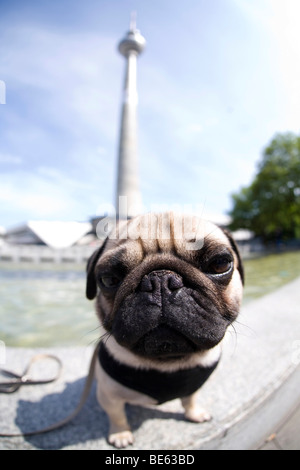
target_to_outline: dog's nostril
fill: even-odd
[[[154,271],[143,277],[139,285],[139,290],[142,292],[152,292],[156,291],[160,292],[165,291],[174,291],[179,289],[183,287],[183,281],[181,277],[175,273],[164,271]]]
[[[168,280],[168,288],[171,290],[175,290],[179,289],[183,287],[183,283],[181,277],[177,276],[175,276],[171,275]]]
[[[151,280],[148,276],[144,276],[144,277],[140,283],[140,291],[145,292],[152,292],[153,290],[153,285]]]

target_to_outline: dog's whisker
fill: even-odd
[[[238,333],[234,325],[232,324],[228,327],[227,332],[233,339],[233,348],[234,352],[236,351],[238,339]]]
[[[92,346],[96,347],[99,341],[99,339],[97,338],[95,339],[94,339],[90,341],[89,342],[87,345],[88,346]]]
[[[248,325],[238,320],[235,320],[235,324],[237,324],[239,328],[240,327],[241,327],[240,331],[239,329],[237,332],[239,336],[247,337],[251,337],[256,335],[256,334],[255,330]],[[247,330],[248,331],[244,332],[241,329],[245,330]]]
[[[104,343],[105,345],[111,336],[111,333],[107,332],[101,337],[101,341],[105,342]]]
[[[96,338],[89,341],[88,346],[95,346],[101,341],[105,342],[105,345],[111,334],[107,332],[104,332],[104,333]],[[90,331],[95,331],[98,329],[96,328],[94,329]],[[101,327],[97,328],[100,329],[100,328]]]

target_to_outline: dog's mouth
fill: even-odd
[[[185,336],[181,333],[176,331],[167,325],[160,325],[155,328],[143,336],[133,347],[133,352],[145,357],[160,360],[170,360],[182,358],[186,355],[196,351],[196,346]]]

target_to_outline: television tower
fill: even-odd
[[[116,199],[116,208],[117,214],[120,219],[135,216],[140,212],[142,204],[141,194],[139,185],[138,168],[137,141],[137,104],[138,100],[137,93],[137,57],[143,52],[146,42],[144,38],[136,28],[136,15],[132,13],[131,17],[130,28],[124,39],[121,40],[118,46],[118,50],[126,58],[126,66],[123,97],[118,157],[118,169]]]

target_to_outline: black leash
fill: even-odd
[[[62,369],[62,363],[60,359],[53,355],[43,354],[38,354],[32,358],[22,375],[4,369],[0,369],[1,374],[12,379],[0,383],[0,393],[15,393],[22,385],[34,385],[51,383],[60,377]],[[0,432],[0,437],[14,437],[38,435],[52,431],[62,427],[75,418],[81,410],[87,398],[90,391],[94,376],[94,372],[100,344],[99,341],[95,349],[90,362],[89,370],[81,397],[77,406],[74,411],[67,416],[67,417],[44,428],[29,432],[21,433],[8,433]],[[58,363],[58,370],[55,376],[45,380],[31,380],[28,374],[32,365],[37,361],[50,358]]]
[[[12,379],[0,383],[0,393],[13,393],[17,391],[21,386],[26,385],[32,385],[45,384],[50,383],[56,380],[60,377],[62,369],[62,364],[61,360],[57,357],[53,355],[47,354],[38,354],[32,358],[22,374],[18,374],[12,371],[0,368],[0,374],[5,377]],[[45,380],[32,380],[28,374],[33,364],[44,359],[50,359],[55,361],[58,366],[58,370],[55,376]]]

